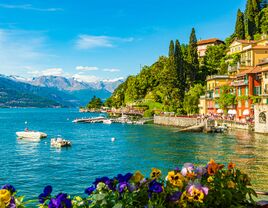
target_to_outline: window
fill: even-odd
[[[266,121],[266,114],[263,112],[262,111],[259,115],[259,123],[264,123],[265,125]]]
[[[238,96],[241,96],[241,88],[239,86],[238,91]]]
[[[254,95],[260,95],[261,93],[261,87],[259,85],[258,87],[254,87]]]
[[[245,107],[248,108],[249,106],[248,100],[245,100]]]
[[[238,104],[239,109],[242,105],[241,100],[239,100],[238,103]]]
[[[248,86],[246,86],[245,91],[245,95],[248,96]]]
[[[265,79],[267,79],[268,77],[268,72],[265,72],[264,75],[265,75]]]

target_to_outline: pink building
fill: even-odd
[[[216,38],[210,38],[212,39],[203,40],[199,40],[197,43],[197,49],[199,58],[203,58],[204,57],[208,46],[212,46],[222,44],[224,44],[224,42]]]

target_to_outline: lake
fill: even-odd
[[[49,184],[53,186],[55,194],[61,191],[71,194],[82,194],[87,187],[99,176],[115,176],[119,173],[133,172],[139,170],[148,176],[153,166],[161,169],[165,175],[169,169],[180,167],[186,162],[192,162],[196,164],[205,164],[212,158],[217,162],[226,164],[230,161],[236,163],[237,167],[248,173],[252,179],[253,186],[257,190],[268,191],[268,136],[256,134],[251,134],[246,131],[232,131],[227,134],[179,133],[175,128],[152,125],[106,124],[83,124],[71,123],[76,118],[98,116],[100,114],[86,113],[79,113],[77,109],[0,109],[0,152],[1,156],[0,165],[1,169],[0,184],[11,183],[19,190],[21,195],[26,195],[32,197],[38,196],[45,186]],[[26,127],[47,133],[49,137],[38,143],[17,140],[15,132],[22,130]],[[73,146],[68,149],[56,149],[50,147],[50,139],[59,135],[72,141]],[[111,142],[112,137],[116,138],[116,142]]]

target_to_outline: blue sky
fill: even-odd
[[[170,39],[179,39],[181,43],[187,43],[192,26],[196,29],[197,39],[216,38],[224,39],[233,32],[238,7],[244,11],[246,0],[190,0],[80,0],[0,0],[0,73],[28,77],[44,75],[55,75],[74,76],[79,79],[91,81],[101,79],[113,79],[139,73],[142,65],[151,65],[161,55],[167,55]]]

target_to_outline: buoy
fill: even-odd
[[[25,121],[25,124],[27,124],[27,121]]]
[[[112,136],[111,141],[114,142],[115,140],[114,136],[113,138]]]

